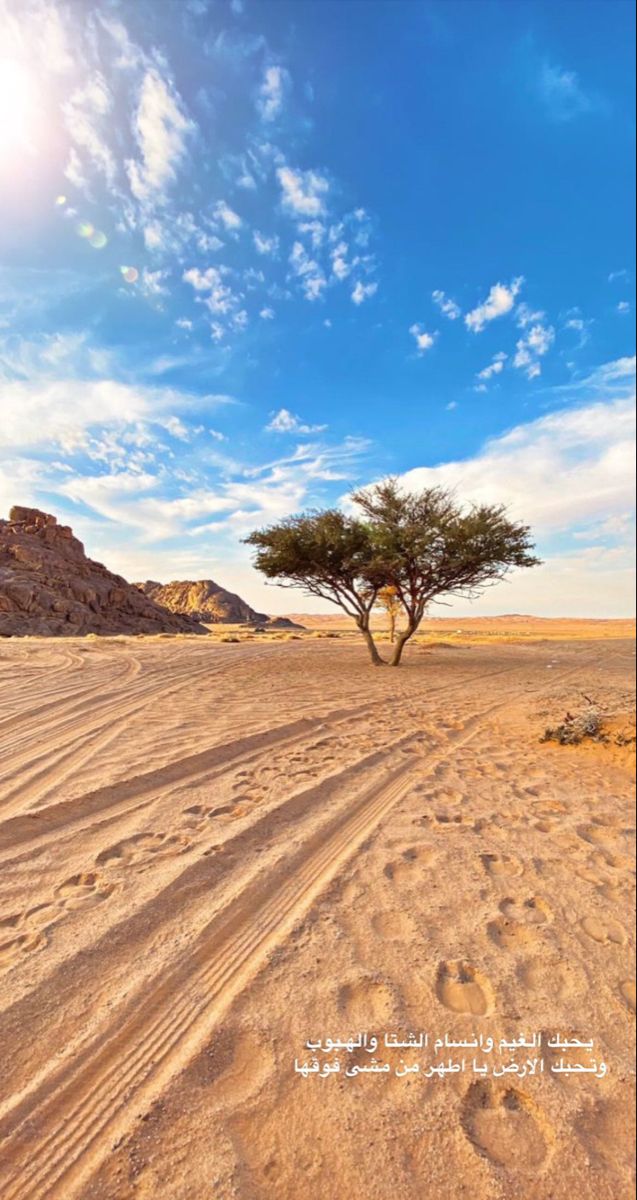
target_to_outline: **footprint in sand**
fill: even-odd
[[[539,956],[522,963],[517,970],[518,977],[523,986],[534,994],[560,1001],[570,1000],[575,995],[584,995],[588,986],[580,968],[562,960],[552,961]]]
[[[182,810],[184,815],[191,819],[184,823],[186,828],[199,831],[205,827],[208,820],[217,817],[232,813],[233,809],[233,805],[229,804],[211,808],[198,804]]]
[[[436,994],[443,1005],[452,1011],[480,1016],[490,1013],[494,1007],[494,995],[490,982],[486,976],[473,966],[465,962],[442,962],[439,967],[436,985]]]
[[[353,1025],[363,1030],[368,1029],[373,1025],[386,1025],[391,1019],[396,1006],[396,997],[391,987],[383,981],[369,977],[364,977],[342,986],[339,992],[339,1006]]]
[[[633,1110],[635,1085],[634,1081],[625,1083],[618,1098],[597,1101],[591,1108],[585,1110],[576,1126],[576,1130],[586,1149],[587,1153],[591,1151],[602,1164],[616,1167],[621,1171],[632,1168],[635,1155],[635,1126],[631,1116]]]
[[[436,803],[440,804],[459,803],[465,802],[467,798],[464,792],[459,789],[449,788],[447,789],[439,789],[435,792],[433,797]]]
[[[55,900],[47,901],[0,921],[0,967],[11,967],[22,958],[46,947],[49,941],[48,930],[58,922],[70,911],[99,903],[108,898],[115,889],[115,884],[103,882],[97,872],[75,874],[54,889]]]
[[[487,926],[487,931],[491,939],[499,948],[514,952],[523,951],[536,946],[538,941],[538,935],[536,930],[532,925],[526,924],[501,916],[490,922]]]
[[[204,1050],[194,1059],[187,1072],[188,1078],[198,1086],[210,1089],[210,1097],[205,1100],[216,1108],[220,1106],[233,1108],[257,1093],[273,1070],[275,1065],[274,1053],[270,1045],[265,1042],[252,1030],[222,1026]]]
[[[374,915],[371,922],[374,930],[380,937],[386,940],[409,941],[414,933],[414,927],[408,915],[397,910],[380,912]]]
[[[611,918],[599,919],[593,916],[586,916],[580,920],[580,926],[586,935],[597,943],[624,946],[627,941],[627,935],[624,929],[618,922]]]
[[[547,1117],[532,1099],[517,1089],[482,1080],[471,1084],[463,1102],[461,1122],[465,1133],[477,1153],[486,1158],[494,1165],[518,1171],[536,1171],[546,1164],[555,1142],[555,1136]]]
[[[0,969],[8,969],[12,967],[22,959],[39,950],[43,949],[48,943],[47,935],[43,930],[28,930],[6,937],[9,927],[9,922],[14,921],[16,925],[19,921],[19,918],[9,918],[0,923]]]
[[[98,854],[95,861],[98,866],[116,865],[143,867],[153,860],[183,853],[189,849],[191,844],[190,839],[181,834],[150,833],[140,833],[115,844]]]
[[[115,884],[103,882],[97,872],[87,872],[74,875],[56,888],[55,893],[63,902],[65,909],[72,910],[78,908],[93,906],[108,898],[115,889]]]
[[[621,982],[619,990],[622,997],[629,1009],[634,1013],[636,1009],[636,980],[628,979]]]
[[[426,869],[430,866],[435,856],[435,852],[431,846],[417,846],[404,849],[398,859],[386,864],[383,870],[385,875],[393,884],[397,884],[413,882],[420,878],[424,878]]]
[[[591,824],[578,826],[577,833],[580,838],[590,844],[605,850],[612,851],[617,848],[618,840],[617,832],[604,825]]]
[[[522,874],[523,868],[522,863],[514,857],[505,854],[501,855],[493,853],[488,853],[480,855],[482,860],[485,871],[492,877],[516,877]]]
[[[524,924],[539,925],[549,922],[553,919],[553,913],[548,903],[540,897],[535,896],[524,900],[508,897],[501,902],[500,909],[504,916],[511,921]]]

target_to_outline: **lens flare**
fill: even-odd
[[[96,231],[93,225],[88,222],[80,222],[77,227],[78,236],[86,239],[90,239],[95,235]]]
[[[16,152],[33,149],[33,135],[35,131],[36,83],[33,75],[21,61],[0,56],[0,112],[2,116],[0,123],[0,165],[9,164]]]
[[[103,249],[107,244],[108,239],[105,234],[101,231],[96,230],[89,238],[89,244],[95,249]]]
[[[67,202],[67,197],[63,195],[57,195],[55,202],[56,206],[61,207],[65,206]]]
[[[119,268],[121,273],[126,282],[132,284],[136,283],[139,277],[139,272],[135,267],[129,266],[123,266]]]

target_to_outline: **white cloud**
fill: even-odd
[[[277,253],[279,246],[279,238],[275,235],[267,236],[255,230],[253,233],[253,239],[256,250],[261,255],[266,255],[271,256]]]
[[[415,339],[420,355],[433,347],[438,332],[430,333],[424,330],[419,324],[415,323],[409,329],[409,331]]]
[[[546,564],[540,569],[515,573],[509,583],[491,591],[474,607],[477,612],[537,612],[544,615],[578,615],[621,616],[633,611],[633,581],[629,567],[629,529],[626,516],[634,507],[633,471],[635,414],[634,396],[614,398],[554,412],[488,441],[474,458],[414,469],[402,476],[403,485],[414,489],[438,485],[454,489],[460,499],[478,503],[506,503],[513,518],[529,524]],[[606,379],[605,395],[614,396],[613,380],[627,381],[626,365],[608,364],[590,377],[599,383]],[[599,542],[600,537],[609,539],[608,546],[580,549],[581,541]],[[454,606],[467,611],[466,602]],[[590,380],[581,383],[590,392]]]
[[[112,186],[115,180],[117,171],[115,159],[106,139],[103,128],[106,118],[112,107],[112,97],[103,77],[98,71],[84,87],[75,89],[69,98],[62,106],[66,127],[76,147],[84,152],[94,167],[102,173],[107,183]],[[87,181],[76,149],[72,149],[66,169],[67,177],[84,191],[87,187]]]
[[[169,272],[160,270],[150,271],[145,267],[142,271],[140,279],[140,289],[145,295],[157,297],[161,295],[167,295],[169,290],[165,283]]]
[[[316,220],[306,222],[301,222],[298,226],[298,233],[309,234],[312,247],[315,251],[320,248],[325,238],[325,227],[322,222]]]
[[[266,427],[267,432],[284,433],[292,433],[305,435],[323,431],[328,427],[325,425],[312,425],[305,423],[297,416],[285,408],[281,408],[278,412],[274,414]]]
[[[454,301],[446,296],[443,291],[437,289],[432,292],[432,297],[434,301],[446,317],[451,320],[457,320],[461,315],[461,310],[458,304]]]
[[[219,201],[214,210],[216,218],[221,221],[227,231],[237,231],[242,225],[242,220],[240,216],[229,207],[225,201]]]
[[[508,356],[504,352],[500,352],[494,356],[490,365],[484,368],[478,373],[477,377],[482,380],[486,381],[499,374],[503,371],[505,362]]]
[[[258,110],[264,120],[271,121],[277,117],[282,110],[285,95],[290,85],[290,77],[288,72],[285,68],[278,66],[270,66],[265,69],[263,81],[260,88],[257,104]]]
[[[576,73],[545,61],[540,71],[539,84],[540,95],[550,116],[556,121],[567,122],[577,117],[605,107],[599,98],[585,92]]]
[[[275,318],[275,314],[274,310],[270,307],[265,307],[260,310],[259,315],[261,319],[268,320],[272,320]]]
[[[515,301],[523,283],[523,277],[518,277],[511,282],[509,286],[498,283],[491,287],[487,300],[465,315],[465,325],[475,333],[482,331],[487,323],[509,313],[513,309]]]
[[[211,311],[216,314],[227,314],[237,307],[240,299],[224,281],[224,272],[222,268],[208,267],[203,271],[198,268],[189,268],[182,275],[183,281],[191,285],[195,291],[205,296],[204,302]]]
[[[173,389],[135,386],[109,379],[82,379],[62,378],[54,380],[41,379],[36,381],[12,380],[3,384],[3,421],[0,430],[0,446],[17,448],[58,446],[70,452],[91,452],[90,431],[111,428],[128,431],[127,436],[134,435],[139,446],[145,439],[144,427],[155,422],[160,424],[179,407],[183,408],[193,402]],[[206,403],[215,404],[222,401],[208,396]]]
[[[621,314],[629,314],[631,311],[631,304],[627,301],[620,301],[617,306],[617,311]]]
[[[541,369],[539,359],[547,354],[555,339],[555,330],[551,327],[546,327],[540,324],[533,325],[526,335],[516,343],[516,352],[513,359],[513,367],[524,370],[530,380],[540,375]]]
[[[478,455],[471,459],[415,469],[402,476],[405,485],[423,487],[438,484],[457,489],[461,498],[480,503],[505,502],[514,517],[529,522],[536,532],[544,534],[568,530],[573,526],[606,519],[615,514],[624,514],[633,504],[632,464],[635,418],[632,402],[624,398],[560,411],[540,418],[489,441]]]
[[[532,324],[544,321],[546,314],[540,310],[533,310],[524,302],[517,306],[515,313],[516,324],[523,329]]]
[[[313,301],[320,298],[327,285],[327,281],[318,263],[310,257],[301,243],[297,241],[293,245],[289,258],[289,262],[293,272],[301,281],[306,299]]]
[[[168,185],[175,179],[178,167],[185,154],[187,136],[195,129],[192,121],[185,115],[180,98],[156,68],[149,68],[144,75],[134,122],[134,131],[142,160],[128,160],[127,167],[131,189],[138,201],[146,202],[162,194]]]
[[[312,170],[305,171],[295,170],[287,166],[278,167],[276,174],[282,190],[282,202],[285,209],[297,216],[317,217],[322,215],[325,211],[325,200],[329,187],[328,180],[317,172]]]
[[[351,298],[354,304],[358,306],[363,303],[366,299],[371,298],[376,292],[379,285],[375,282],[365,284],[360,280],[356,282],[351,294]]]
[[[351,270],[351,265],[347,262],[348,246],[346,242],[340,242],[332,249],[332,274],[340,281],[344,280],[349,274]]]

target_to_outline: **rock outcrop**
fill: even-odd
[[[258,613],[237,595],[224,589],[210,579],[194,581],[175,581],[165,584],[150,580],[136,585],[145,595],[174,613],[186,614],[205,624],[224,624],[267,623],[269,619],[266,615]]]
[[[54,516],[34,509],[15,506],[11,509],[8,520],[0,520],[0,636],[40,635],[45,636],[74,636],[88,634],[207,632],[196,620],[166,610],[121,577],[112,573],[102,564],[88,558],[80,541],[74,537],[71,528],[58,524]]]
[[[289,618],[283,617],[271,617],[268,619],[267,628],[271,630],[303,631],[306,627],[293,621]]]

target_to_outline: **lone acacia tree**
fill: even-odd
[[[370,629],[370,616],[383,589],[394,588],[404,617],[403,628],[398,632],[389,665],[399,666],[405,645],[417,630],[428,606],[441,595],[474,598],[486,587],[500,581],[510,569],[537,565],[528,527],[510,520],[503,505],[463,505],[445,488],[433,487],[416,493],[403,490],[394,478],[355,492],[352,498],[358,513],[351,516],[338,510],[312,511],[254,532],[245,541],[256,548],[254,564],[267,578],[282,586],[302,586],[306,593],[335,603],[354,619],[367,644],[373,664],[384,665]]]

